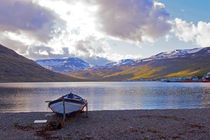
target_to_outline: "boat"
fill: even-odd
[[[205,82],[210,82],[210,77],[203,77],[202,81]]]
[[[86,100],[79,96],[75,94],[71,93],[68,94],[63,96],[55,100],[49,102],[48,107],[54,112],[61,115],[65,114],[66,115],[70,115],[77,112],[82,111],[83,109],[87,104],[87,100]]]
[[[210,72],[208,72],[207,75],[202,78],[202,81],[205,82],[210,82]]]
[[[179,79],[168,79],[164,81],[168,82],[181,82],[181,80]]]

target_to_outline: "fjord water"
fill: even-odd
[[[89,106],[89,110],[119,110],[142,109],[170,109],[193,108],[210,108],[210,83],[177,83],[155,82],[60,82],[58,83],[0,83],[0,112],[33,112],[50,111],[47,106],[47,103],[44,101],[53,100],[61,96],[72,92],[77,94],[88,100]]]

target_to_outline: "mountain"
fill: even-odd
[[[180,50],[181,49],[167,52],[163,52],[148,58],[144,59],[143,60],[143,61],[158,60],[163,59],[176,58],[185,57],[186,55],[195,53],[200,51],[201,50],[203,49],[201,48],[196,48],[192,49],[188,49]]]
[[[91,65],[91,67],[96,67],[94,68],[104,66],[109,63],[111,63],[111,61],[110,61],[105,58],[99,57],[84,57],[80,58],[82,59]]]
[[[35,62],[42,66],[53,71],[58,72],[69,72],[82,70],[91,69],[105,68],[115,66],[124,65],[135,61],[131,59],[124,59],[118,62],[112,62],[104,58],[97,57],[93,58],[85,58],[81,59],[76,57],[69,57],[71,58],[63,59],[50,59],[38,60]]]
[[[64,75],[59,73],[53,72],[49,70],[44,68],[33,61],[22,56],[18,54],[14,51],[5,47],[2,45],[0,45],[0,82],[43,82],[62,81],[78,81],[79,79]]]
[[[205,47],[207,48],[192,49],[184,50],[177,50],[170,52],[164,52],[148,58],[128,63],[124,65],[116,65],[106,68],[101,68],[90,70],[86,70],[68,73],[70,74],[80,78],[86,79],[106,81],[130,80],[138,80],[142,78],[145,79],[150,79],[173,78],[184,77],[188,76],[201,75],[210,71],[210,47]]]
[[[35,61],[40,65],[45,67],[51,70],[58,72],[69,72],[77,70],[81,70],[85,69],[90,68],[90,65],[86,62],[79,58],[73,57],[69,57],[71,58],[63,59],[51,59],[39,60]]]
[[[113,62],[109,63],[102,67],[110,67],[123,65],[134,62],[134,60],[130,59],[124,59],[122,60],[118,61],[120,62]]]

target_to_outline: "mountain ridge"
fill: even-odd
[[[187,51],[183,54],[182,55],[178,55],[175,57],[166,57],[163,59],[157,59],[153,56],[147,59],[138,60],[124,65],[110,67],[106,68],[102,68],[90,70],[86,70],[68,73],[70,74],[80,78],[87,79],[103,81],[114,81],[129,80],[150,79],[175,78],[180,77],[199,75],[201,75],[210,71],[210,47],[207,47],[205,48],[192,49]]]
[[[80,79],[64,75],[59,73],[53,72],[49,70],[44,68],[33,61],[22,56],[18,54],[14,51],[0,44],[0,82],[53,82],[57,81],[61,82],[70,81],[79,81]]]
[[[78,70],[86,69],[91,67],[90,64],[89,64],[83,60],[79,58],[75,57],[68,57],[70,58],[62,59],[46,59],[34,61],[37,63],[40,65],[41,65],[51,70],[58,72],[69,72],[73,71]]]
[[[138,60],[126,59],[116,62],[111,63],[107,66],[92,67],[86,62],[78,58],[56,59],[54,60],[62,60],[56,64],[48,62],[48,66],[60,65],[61,67],[64,64],[81,66],[80,63],[85,67],[80,69],[75,68],[73,71],[69,72],[56,73],[44,68],[33,61],[22,56],[18,54],[12,50],[0,45],[0,82],[26,82],[55,81],[59,82],[64,81],[117,81],[130,80],[151,79],[174,78],[183,77],[188,76],[201,75],[210,71],[210,47],[202,48],[198,48],[183,50],[176,50],[169,52],[163,52],[148,58]],[[73,61],[74,63],[69,62]]]
[[[90,63],[84,59],[84,60],[80,58],[76,57],[71,57],[63,59],[46,59],[34,61],[46,68],[52,70],[56,72],[68,72],[84,70],[91,69],[95,69],[106,68],[116,66],[125,65],[129,63],[136,63],[144,61],[158,60],[163,59],[175,58],[179,57],[183,57],[188,54],[195,53],[202,49],[203,48],[194,48],[192,49],[182,49],[184,50],[179,49],[167,52],[162,52],[147,58],[139,59],[133,60],[135,59],[123,59],[117,62],[109,62],[98,65],[98,62],[94,63],[94,59],[91,60],[91,63]],[[99,61],[98,60],[97,58],[95,61]]]

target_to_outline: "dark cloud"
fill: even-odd
[[[104,31],[109,35],[123,39],[126,39],[136,41],[142,41],[142,37],[145,36],[155,39],[163,35],[170,30],[170,25],[167,21],[169,17],[169,15],[166,11],[163,6],[151,0],[92,0],[92,3],[99,5],[99,10],[98,15],[100,26],[100,28]]]
[[[59,33],[58,29],[57,31],[55,26],[59,26],[60,28],[65,27],[65,22],[63,21],[53,12],[44,8],[29,1],[23,0],[1,0],[0,5],[0,31],[8,31],[12,32],[19,33],[23,32],[32,36],[41,41],[45,42],[51,38],[54,34]]]

